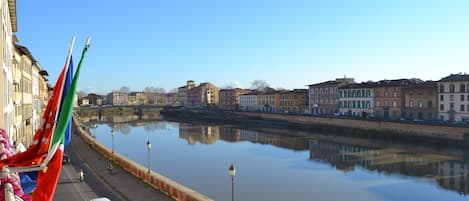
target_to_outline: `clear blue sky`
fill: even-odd
[[[198,83],[209,81],[220,87],[236,83],[248,89],[252,80],[265,80],[274,88],[302,88],[306,85],[345,76],[352,77],[359,81],[406,78],[416,78],[437,80],[452,73],[469,72],[469,1],[395,0],[245,0],[168,0],[126,1],[92,0],[68,1],[59,0],[41,1],[17,0],[18,34],[21,44],[27,46],[35,57],[50,74],[50,80],[54,83],[65,59],[71,35],[76,35],[77,41],[74,52],[76,64],[87,36],[91,36],[92,40],[80,79],[79,89],[103,94],[126,85],[135,92],[147,86],[161,87],[168,90],[184,85],[186,80],[192,79]]]

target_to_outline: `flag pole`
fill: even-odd
[[[68,71],[71,58],[75,41],[76,38],[77,37],[73,36],[72,37],[69,47],[64,68],[65,68],[65,74]],[[59,113],[58,111],[55,115],[54,119],[56,123],[58,121]],[[62,90],[60,90],[58,95],[56,96],[61,97],[62,95]],[[56,124],[53,124],[52,126],[55,131]],[[48,150],[50,150],[51,146],[51,144],[49,144]],[[64,78],[63,83],[64,84],[66,80]],[[56,95],[55,93],[54,95]]]
[[[78,64],[77,69],[74,76],[73,75],[73,80],[68,93],[72,92],[73,94],[76,93],[76,86],[78,78],[80,74],[81,68],[81,66],[90,43],[90,37],[88,37],[84,46],[80,60]],[[60,144],[56,144],[50,143],[49,146],[49,151],[45,159],[40,166],[41,167],[46,169],[49,162],[55,154],[55,152],[58,148]],[[70,116],[70,120],[71,118],[72,111],[67,111],[70,113],[65,112],[64,115],[66,116]],[[64,104],[68,104],[65,102],[70,101],[69,103],[73,102],[73,100],[68,100],[65,96],[64,100]],[[54,133],[57,132],[62,133],[66,130],[60,130],[58,131],[54,129]],[[56,120],[56,124],[61,122],[60,120]],[[57,112],[56,116],[60,115]],[[53,135],[54,137],[55,139],[55,135]],[[53,150],[52,152],[51,154],[51,150]],[[54,141],[54,139],[51,140]],[[62,115],[62,110],[61,113]]]

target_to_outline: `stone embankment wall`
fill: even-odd
[[[376,133],[385,133],[386,136],[395,135],[400,137],[405,136],[413,138],[429,139],[433,139],[433,141],[446,140],[457,142],[469,141],[464,136],[469,137],[469,128],[447,125],[436,125],[413,122],[382,121],[378,120],[351,119],[328,117],[320,117],[304,115],[298,115],[274,113],[239,112],[225,112],[201,110],[170,110],[164,112],[163,115],[174,116],[177,118],[193,119],[220,120],[227,123],[232,122],[244,123],[255,122],[266,122],[273,125],[309,127],[316,125],[333,128],[354,129],[373,131],[379,131]]]
[[[82,128],[79,121],[75,118],[73,118],[73,123],[77,132],[87,143],[91,144],[96,151],[123,168],[130,173],[143,181],[153,187],[159,190],[175,200],[182,201],[214,201],[214,200],[191,189],[176,182],[153,171],[149,173],[147,168],[117,153],[112,154],[110,149],[99,143],[86,132]]]
[[[270,119],[288,122],[290,123],[309,124],[317,124],[333,126],[345,127],[369,130],[380,130],[391,131],[429,137],[440,138],[455,140],[463,140],[465,133],[469,133],[469,128],[438,125],[432,125],[413,123],[395,122],[389,121],[367,120],[344,119],[338,118],[317,117],[311,116],[278,114],[266,113],[259,113],[239,112],[238,114],[251,117],[266,119]]]

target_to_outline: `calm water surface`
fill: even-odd
[[[119,153],[147,167],[149,153],[151,169],[218,201],[231,200],[231,178],[228,173],[228,167],[234,162],[237,171],[235,178],[235,199],[242,201],[277,201],[294,200],[300,201],[321,200],[360,200],[364,201],[419,200],[469,200],[465,194],[469,192],[469,164],[462,159],[466,154],[463,150],[413,145],[386,144],[382,142],[329,135],[285,130],[254,128],[239,128],[227,125],[214,125],[192,124],[162,121],[127,124],[113,124],[98,123],[98,127],[92,131],[100,142],[112,148],[111,128],[115,131],[114,140],[114,150]],[[149,152],[146,146],[148,140],[153,144]]]

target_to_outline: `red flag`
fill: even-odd
[[[32,200],[34,201],[38,200],[43,201],[52,201],[55,191],[58,179],[59,179],[60,173],[62,167],[63,147],[63,143],[61,146],[55,153],[51,160],[48,164],[47,169],[38,172],[38,176],[37,185],[36,189],[32,192]]]

